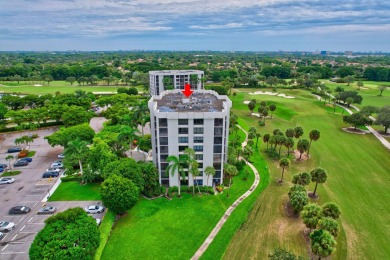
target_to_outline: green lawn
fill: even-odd
[[[226,189],[221,195],[204,195],[200,197],[194,197],[190,194],[184,193],[182,198],[175,198],[170,201],[164,198],[159,198],[155,200],[149,200],[141,198],[133,208],[129,211],[127,215],[118,220],[113,229],[103,253],[102,259],[122,259],[126,256],[131,256],[132,259],[189,259],[201,245],[225,211],[232,203],[252,185],[254,178],[253,172],[250,174],[248,180],[243,180],[243,170],[242,172],[233,179],[234,183],[229,193],[229,197],[226,196]],[[245,214],[247,214],[248,206],[244,204],[236,216],[233,212],[230,228],[221,231],[223,237],[231,237],[234,232],[241,224],[245,219]],[[260,187],[256,190],[257,196],[260,191]],[[221,255],[223,251],[216,251],[217,254]],[[248,198],[256,197],[255,194]],[[226,246],[226,242],[222,243]]]
[[[385,149],[373,135],[357,135],[346,133],[340,129],[344,126],[340,110],[333,114],[333,108],[324,107],[320,102],[316,101],[306,91],[294,90],[294,95],[288,90],[284,93],[298,97],[294,99],[286,99],[270,96],[260,96],[258,99],[281,103],[286,107],[297,114],[289,120],[276,114],[276,118],[267,121],[267,126],[260,128],[257,124],[257,119],[248,116],[248,108],[240,109],[243,100],[250,100],[251,96],[244,93],[237,93],[232,110],[240,116],[239,123],[247,129],[251,126],[257,127],[262,134],[271,133],[273,129],[278,128],[284,131],[289,127],[302,126],[305,131],[303,138],[308,138],[308,132],[313,129],[321,130],[321,137],[319,141],[313,143],[311,151],[312,156],[308,161],[300,162],[293,162],[284,178],[289,182],[293,173],[310,170],[317,166],[325,168],[328,172],[328,181],[323,185],[319,185],[318,191],[321,198],[317,201],[320,205],[326,202],[332,201],[338,204],[342,210],[341,222],[342,226],[341,234],[337,240],[338,246],[333,259],[368,259],[372,258],[381,259],[390,259],[390,250],[388,246],[390,215],[390,209],[385,202],[390,200],[390,191],[387,186],[390,178],[390,168],[389,151]],[[277,247],[281,246],[303,256],[307,256],[307,247],[302,235],[304,227],[301,219],[287,218],[284,208],[288,198],[287,193],[291,182],[280,186],[275,181],[280,177],[281,171],[276,161],[267,159],[271,176],[270,185],[258,198],[246,222],[235,235],[224,255],[224,259],[266,259],[267,255]],[[308,188],[313,189],[313,183]],[[266,148],[263,143],[262,149]]]
[[[20,84],[14,83],[4,83],[0,84],[0,93],[11,93],[34,94],[39,95],[48,94],[53,94],[58,91],[63,94],[72,93],[76,90],[80,89],[87,92],[107,92],[116,93],[117,88],[122,86],[100,86],[79,85],[77,82],[70,86],[70,83],[63,81],[52,81],[49,85],[45,84],[42,86],[36,86],[29,84],[24,83],[26,82],[20,82]],[[142,86],[135,86],[139,92],[142,92],[143,90]]]
[[[321,80],[329,87],[333,90],[332,95],[335,95],[334,89],[338,86],[342,87],[347,91],[358,91],[363,98],[362,104],[356,106],[361,107],[369,105],[380,107],[390,104],[390,82],[383,82],[363,81],[364,85],[360,90],[357,90],[356,82],[349,85],[348,87],[346,83],[335,83],[328,80]],[[379,93],[378,86],[380,85],[388,85],[388,88],[381,94],[383,95],[378,97]]]
[[[21,172],[20,170],[16,170],[18,171],[3,172],[1,175],[1,177],[6,177],[19,175]]]
[[[85,184],[83,185],[78,182],[62,182],[56,190],[53,195],[50,196],[49,201],[76,201],[101,200],[100,191],[99,193],[100,184],[94,183]]]

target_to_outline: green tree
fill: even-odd
[[[109,146],[106,142],[99,138],[95,138],[93,144],[91,145],[89,149],[89,153],[88,162],[92,172],[102,175],[104,167],[109,164],[109,163],[117,160],[117,156],[114,154]]]
[[[292,128],[288,128],[285,133],[285,135],[289,138],[293,138],[295,135],[295,130]]]
[[[259,133],[254,134],[256,135],[256,149],[258,146],[258,141],[261,136],[261,134]]]
[[[68,142],[67,148],[65,148],[64,153],[66,160],[77,160],[80,169],[80,173],[83,174],[83,161],[87,158],[89,150],[87,146],[88,142],[80,140],[81,139],[76,139]]]
[[[224,171],[227,176],[228,176],[229,180],[229,187],[231,186],[232,178],[238,174],[238,170],[237,170],[236,166],[228,164],[224,164]]]
[[[344,123],[354,126],[354,130],[355,129],[359,126],[371,125],[373,122],[372,120],[362,113],[360,112],[349,115],[343,116],[343,119]]]
[[[291,192],[289,203],[293,210],[295,214],[299,213],[308,202],[308,196],[306,191],[302,191],[299,190]]]
[[[128,157],[124,158],[121,158],[117,161],[113,161],[107,164],[104,168],[103,172],[103,176],[105,179],[112,175],[114,175],[121,176],[130,180],[139,188],[142,193],[144,186],[144,180],[142,174],[141,169],[138,163],[132,158],[126,158]]]
[[[364,85],[363,81],[359,80],[356,85],[357,85],[357,89],[359,90],[362,89],[360,88],[364,86]]]
[[[305,186],[309,184],[310,184],[311,180],[311,175],[309,173],[305,172],[300,172],[302,173],[297,173],[293,175],[292,183],[300,185]]]
[[[318,205],[313,203],[309,203],[303,207],[303,209],[301,213],[301,216],[306,227],[310,229],[310,233],[311,231],[311,230],[316,228],[319,220],[321,219],[321,209]]]
[[[181,194],[181,178],[185,179],[184,165],[186,164],[187,160],[185,157],[181,156],[182,157],[176,157],[178,156],[170,155],[172,156],[168,156],[167,161],[169,164],[166,169],[166,170],[168,173],[170,172],[172,176],[176,176],[175,175],[177,172],[178,180],[178,195],[180,198]]]
[[[312,141],[317,141],[320,137],[320,131],[319,131],[315,129],[311,131],[310,130],[309,136],[310,140],[309,147],[307,151],[307,155],[309,155],[309,153],[311,146]]]
[[[9,155],[5,158],[6,162],[7,160],[8,162],[9,169],[11,169],[11,163],[14,159],[14,157],[15,156]]]
[[[271,120],[273,117],[273,113],[276,109],[276,105],[274,104],[270,104],[269,109],[271,112]]]
[[[76,83],[76,78],[74,77],[67,77],[66,80],[66,82],[69,82],[72,86],[75,81]]]
[[[346,98],[346,103],[349,108],[350,106],[354,101],[355,100],[351,97],[347,97],[349,98]]]
[[[94,259],[95,252],[100,243],[100,233],[95,219],[90,216],[81,208],[77,207],[78,208],[71,208],[63,212],[60,212],[52,216],[45,220],[46,225],[44,227],[36,236],[29,250],[29,256],[31,260],[52,259]]]
[[[347,84],[347,86],[348,86],[355,81],[355,78],[352,76],[346,76],[344,79]]]
[[[263,137],[263,142],[267,144],[267,150],[268,148],[268,144],[270,139],[270,135],[269,134],[265,134]]]
[[[314,197],[316,197],[316,192],[318,183],[325,183],[327,179],[327,174],[325,170],[325,169],[318,167],[314,169],[310,172],[311,177],[311,181],[316,183],[315,188],[312,195]]]
[[[139,167],[140,167],[144,183],[144,188],[142,192],[145,196],[150,197],[155,196],[161,194],[161,187],[159,183],[159,177],[158,170],[155,165],[151,162],[139,162]]]
[[[207,177],[207,184],[209,183],[209,179],[210,175],[212,178],[215,174],[215,168],[212,166],[208,166],[204,169],[206,170],[204,171]]]
[[[252,115],[254,108],[255,110],[256,103],[252,101],[251,100],[248,104],[248,107],[250,111],[250,115]]]
[[[325,217],[329,217],[335,219],[335,220],[338,219],[341,214],[341,211],[338,205],[334,203],[330,202],[326,203],[322,206],[322,215]]]
[[[284,143],[284,145],[288,150],[288,155],[286,156],[289,156],[290,149],[294,147],[294,140],[292,138],[288,138],[284,141],[283,145]]]
[[[339,227],[339,225],[337,221],[329,217],[323,217],[325,218],[321,218],[318,222],[318,228],[324,230],[328,231],[333,237],[337,238],[340,230]]]
[[[280,158],[279,165],[282,169],[282,175],[280,181],[280,183],[283,183],[284,172],[286,168],[288,168],[290,165],[290,160],[287,158],[282,158],[281,160]]]
[[[308,140],[304,139],[301,139],[298,141],[297,148],[300,153],[300,155],[299,159],[301,159],[303,153],[307,151],[308,150],[310,145]]]
[[[0,123],[5,119],[5,115],[6,115],[8,110],[7,106],[3,103],[0,102]]]
[[[380,92],[379,96],[382,96],[383,91],[385,91],[387,87],[388,86],[382,85],[377,87],[379,88],[378,89]]]
[[[123,126],[121,129],[121,132],[119,133],[117,138],[120,143],[127,149],[130,149],[130,153],[132,157],[132,145],[135,140],[138,140],[138,136],[139,135],[135,134],[139,132],[138,129],[127,126]]]
[[[77,106],[71,106],[67,108],[67,109],[62,115],[62,119],[66,127],[67,126],[72,126],[85,123],[89,123],[90,119],[94,116],[91,112],[85,110],[81,107]]]
[[[47,139],[49,144],[53,147],[57,145],[63,146],[65,148],[67,147],[69,142],[77,139],[81,141],[86,141],[87,143],[91,143],[95,134],[95,131],[87,124],[80,124],[82,125],[78,125],[66,128],[62,128],[51,135],[47,136],[43,139]]]
[[[299,127],[295,127],[294,131],[296,132],[294,134],[295,138],[299,139],[297,138],[300,138],[303,134],[304,132],[302,127],[298,126]]]
[[[384,127],[384,132],[387,133],[387,132],[390,127],[390,106],[383,106],[379,111],[377,117],[376,124],[381,125]]]
[[[118,214],[124,214],[128,210],[134,206],[138,199],[140,194],[140,190],[138,186],[130,180],[126,178],[113,174],[104,181],[101,185],[100,191],[103,203],[107,207],[114,212]]]
[[[311,251],[316,255],[320,257],[318,258],[325,257],[323,258],[330,256],[335,250],[336,242],[333,237],[328,231],[320,229],[320,230],[313,231],[310,235],[311,243]]]

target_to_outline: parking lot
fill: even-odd
[[[37,215],[36,212],[43,206],[42,199],[48,196],[49,191],[58,178],[42,179],[42,175],[53,161],[57,160],[57,155],[63,152],[62,147],[51,147],[43,137],[51,134],[54,130],[47,129],[45,130],[35,131],[39,136],[30,146],[30,150],[37,151],[32,161],[26,166],[15,168],[15,170],[22,170],[21,174],[14,176],[15,182],[11,184],[0,185],[0,221],[7,221],[15,223],[16,227],[11,232],[4,232],[4,236],[0,241],[0,259],[4,260],[9,259],[29,259],[28,254],[29,248],[34,239],[35,235],[44,227],[44,220],[50,216],[46,215]],[[26,134],[15,133],[17,134],[10,134],[2,135],[5,139],[0,142],[0,163],[7,163],[4,158],[8,155],[7,148],[14,146],[14,139]],[[47,202],[46,205],[54,206],[57,208],[57,212],[66,210],[67,208],[79,206],[84,207],[95,203],[91,201],[87,202]],[[9,215],[8,210],[15,206],[27,206],[32,209],[29,213],[21,215]],[[93,217],[102,219],[102,214],[95,214]],[[94,204],[101,204],[101,201]],[[16,157],[17,153],[12,154]]]

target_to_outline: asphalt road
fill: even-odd
[[[44,221],[50,215],[36,215],[36,212],[43,206],[42,199],[47,196],[49,189],[56,183],[57,178],[47,179],[42,179],[42,175],[53,161],[57,160],[57,156],[64,150],[60,147],[51,147],[43,137],[52,134],[54,129],[44,129],[46,130],[35,131],[32,133],[38,133],[39,137],[31,144],[30,149],[37,152],[28,166],[14,168],[17,170],[22,170],[21,174],[14,176],[15,182],[11,184],[0,185],[0,221],[6,221],[13,222],[17,225],[11,232],[4,232],[4,236],[0,241],[0,260],[14,259],[19,260],[29,259],[28,254],[30,246],[36,235],[44,226]],[[14,139],[26,134],[26,132],[13,134],[3,134],[0,139],[0,163],[8,163],[4,158],[8,155],[7,148],[14,146]],[[57,207],[57,212],[63,211],[71,207],[81,206],[83,208],[89,205],[98,204],[102,202],[82,201],[76,202],[49,202],[45,204]],[[8,215],[9,208],[19,205],[31,207],[31,212],[21,215]],[[93,217],[102,219],[104,214],[95,214]],[[12,154],[16,157],[17,153]]]

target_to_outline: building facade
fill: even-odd
[[[165,70],[161,71],[149,71],[150,87],[150,95],[159,95],[165,90],[181,89],[183,91],[185,84],[190,84],[192,90],[199,90],[204,89],[202,79],[204,76],[204,72],[199,70]]]
[[[178,186],[178,171],[173,174],[166,170],[169,164],[167,161],[168,156],[173,155],[179,157],[183,155],[186,148],[192,148],[195,152],[195,158],[199,165],[200,174],[195,180],[198,185],[212,186],[223,182],[223,165],[227,160],[227,154],[228,144],[230,111],[232,103],[227,96],[218,95],[216,92],[209,90],[202,90],[196,91],[188,98],[183,95],[180,90],[168,90],[152,97],[148,104],[150,110],[153,160],[159,171],[159,180],[162,185],[169,186]],[[188,174],[188,169],[185,169],[186,173],[186,177],[181,179],[181,185],[194,185],[192,176]],[[208,178],[203,170],[208,166],[213,166],[217,173],[212,177]]]

